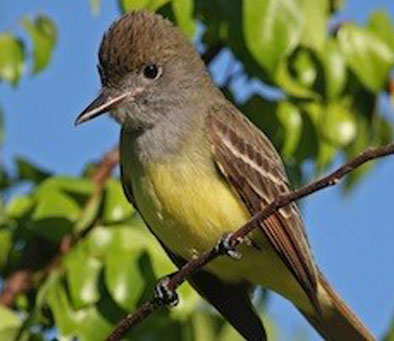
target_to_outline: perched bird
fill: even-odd
[[[214,247],[220,237],[237,229],[279,195],[289,191],[289,183],[280,157],[267,137],[228,101],[212,81],[203,62],[193,46],[179,30],[159,15],[144,11],[138,11],[127,14],[115,22],[104,35],[99,51],[99,69],[102,85],[100,95],[77,117],[76,124],[82,123],[107,111],[121,126],[120,148],[121,178],[126,196],[139,212],[149,228],[175,263],[180,266],[193,257]],[[189,279],[192,286],[222,314],[246,340],[266,340],[263,324],[252,307],[248,293],[256,284],[276,292],[291,301],[321,335],[328,340],[374,340],[372,335],[332,289],[314,262],[299,212],[295,204],[291,204],[271,216],[247,237],[249,242],[238,247],[243,257],[238,261],[226,256],[215,260]]]

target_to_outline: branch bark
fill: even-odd
[[[275,200],[254,216],[245,224],[232,234],[230,242],[234,248],[243,242],[248,233],[255,229],[262,222],[279,209],[295,201],[310,195],[325,188],[336,185],[344,176],[365,163],[371,160],[394,154],[394,143],[373,149],[369,149],[343,165],[333,172],[328,175],[301,188],[279,196]],[[154,298],[141,306],[133,313],[128,315],[122,319],[114,330],[107,339],[107,341],[119,341],[130,330],[145,319],[151,314],[156,311],[162,306],[158,299]],[[221,255],[220,251],[215,247],[196,258],[192,259],[171,277],[168,284],[169,290],[175,290],[190,276],[213,260]]]

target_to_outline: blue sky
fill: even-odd
[[[117,142],[118,126],[107,118],[102,118],[76,129],[72,126],[75,117],[93,97],[97,92],[99,85],[96,69],[96,54],[101,35],[118,14],[115,0],[103,2],[102,10],[98,16],[91,15],[87,0],[82,1],[24,0],[0,0],[0,31],[9,31],[24,34],[17,23],[25,14],[32,15],[42,12],[51,16],[59,28],[59,42],[49,68],[37,77],[25,76],[18,88],[13,89],[3,84],[0,85],[0,105],[5,115],[6,135],[4,145],[1,150],[1,160],[10,166],[15,155],[24,156],[53,171],[64,174],[78,174],[86,161],[96,159]],[[392,176],[394,172],[394,158],[380,161],[370,176],[349,196],[344,199],[338,189],[328,189],[304,200],[304,216],[316,260],[330,281],[345,300],[377,336],[382,336],[394,314],[394,231],[392,198],[394,191]],[[339,15],[339,19],[364,22],[371,11],[378,8],[387,9],[394,20],[394,2],[390,0],[348,0],[343,12]],[[275,297],[270,312],[289,336],[297,330],[307,330],[307,335],[313,335],[303,320],[291,305]],[[389,109],[389,115],[394,116],[394,109]]]

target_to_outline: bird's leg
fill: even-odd
[[[165,305],[169,307],[174,307],[179,303],[179,299],[178,295],[175,290],[170,289],[168,285],[171,278],[175,273],[166,276],[160,279],[159,280],[156,285],[154,290],[156,299],[160,305]]]
[[[241,259],[242,255],[240,252],[235,250],[234,241],[233,243],[232,237],[233,233],[225,233],[219,240],[215,248],[216,248],[217,252],[223,255],[226,255],[235,260],[237,260]]]

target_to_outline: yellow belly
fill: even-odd
[[[225,182],[213,173],[214,168],[210,169],[206,168],[207,172],[195,169],[192,165],[188,165],[181,163],[167,163],[145,167],[144,172],[138,171],[133,182],[133,191],[139,208],[144,218],[157,236],[172,250],[181,256],[187,259],[214,246],[219,237],[225,233],[233,231],[249,219],[249,214]]]
[[[230,187],[217,173],[216,169],[205,164],[197,164],[174,159],[171,163],[149,165],[144,167],[135,163],[131,173],[131,181],[134,195],[138,208],[144,219],[155,234],[168,248],[183,258],[188,259],[212,248],[224,233],[234,231],[241,226],[251,217],[237,196]],[[238,281],[245,280],[275,290],[288,298],[301,307],[306,301],[305,294],[271,246],[261,231],[256,230],[249,236],[257,247],[241,245],[242,260],[236,261],[223,256],[208,265],[207,269],[226,281]]]

